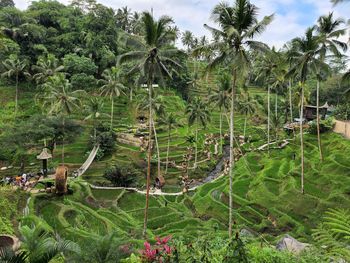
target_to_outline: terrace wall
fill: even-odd
[[[346,138],[350,139],[350,121],[340,121],[337,120],[335,121],[334,132],[344,135]]]

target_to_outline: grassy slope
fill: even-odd
[[[298,153],[299,146],[293,143],[285,149],[272,151],[271,157],[255,153],[248,154],[246,158],[249,169],[243,159],[238,162],[235,171],[234,190],[235,218],[240,227],[247,227],[260,233],[269,239],[287,232],[305,241],[310,241],[311,229],[315,227],[319,222],[326,209],[339,207],[350,209],[349,195],[350,191],[350,155],[344,155],[343,152],[350,152],[350,141],[346,141],[339,136],[332,133],[323,135],[326,160],[321,164],[317,161],[317,141],[312,136],[307,136],[306,143],[308,150],[306,158],[306,195],[300,194],[300,185]],[[65,197],[64,201],[56,197],[49,198],[45,196],[35,199],[36,214],[40,215],[59,232],[75,240],[96,233],[102,234],[112,229],[118,232],[122,240],[138,243],[141,237],[145,196],[139,194],[118,190],[103,191],[99,190],[91,190],[85,186],[83,182],[72,184],[75,189],[75,195]],[[220,235],[226,235],[228,207],[228,178],[223,178],[215,182],[204,185],[195,192],[185,196],[173,197],[151,197],[149,222],[150,236],[171,234],[175,236],[188,237],[197,236],[217,228]],[[291,157],[295,151],[298,159],[294,162]],[[57,218],[52,218],[52,212],[59,214]]]
[[[297,141],[281,151],[272,151],[271,157],[256,153],[247,154],[246,162],[242,159],[236,165],[234,187],[235,217],[239,225],[273,236],[290,231],[294,236],[309,239],[310,230],[317,224],[324,211],[330,207],[340,207],[349,208],[350,160],[350,142],[331,132],[323,136],[326,159],[321,165],[318,160],[316,137],[306,135],[306,195],[300,195],[299,165],[298,156],[299,145]],[[101,192],[96,190],[92,192],[82,183],[74,184],[75,195],[63,198],[49,198],[45,195],[34,199],[36,209],[31,212],[41,216],[59,232],[75,240],[96,233],[104,233],[114,228],[125,239],[140,239],[144,202],[144,196],[137,194],[120,191]],[[221,234],[226,235],[228,207],[228,186],[227,178],[222,178],[216,182],[205,185],[189,196],[151,198],[150,220],[149,225],[152,234],[157,235],[171,234],[181,236],[198,235],[218,227]],[[102,161],[94,163],[87,175],[92,180],[98,180],[107,166],[116,162],[127,163],[135,159],[141,160],[145,157],[134,148],[126,145],[119,145],[113,155]],[[135,113],[132,106],[125,105],[125,99],[116,99],[115,130],[125,129],[134,124]],[[67,147],[68,162],[76,166],[83,162],[89,134],[87,127],[78,139]],[[185,141],[189,130],[184,126],[172,131],[171,159],[181,162],[183,150],[187,147]],[[186,124],[186,119],[182,112],[185,106],[179,97],[169,91],[164,91],[168,95],[166,99],[167,109],[177,114],[179,123]],[[209,132],[218,132],[218,113],[214,111],[211,123],[206,131],[201,130],[200,137]],[[160,126],[158,132],[163,159],[167,133],[167,131]],[[180,171],[172,170],[167,179],[175,183]],[[242,128],[242,118],[238,116],[236,128]],[[250,127],[248,134],[257,133],[254,128]],[[110,110],[108,101],[105,102],[106,112]],[[297,154],[296,162],[292,160],[293,152]],[[225,129],[229,128],[224,121]],[[59,216],[52,217],[53,213]]]

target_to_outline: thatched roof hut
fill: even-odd
[[[155,182],[156,188],[161,189],[165,184],[165,180],[163,176],[161,175],[157,177],[156,176]]]
[[[67,191],[67,186],[68,168],[65,166],[58,166],[56,170],[55,177],[55,181],[56,193],[62,195],[62,194],[66,194],[68,190]]]

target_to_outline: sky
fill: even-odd
[[[258,39],[270,45],[279,48],[286,42],[297,36],[301,36],[305,32],[306,28],[315,24],[319,16],[327,14],[332,10],[336,17],[342,17],[347,20],[350,19],[350,3],[346,4],[340,4],[335,7],[330,3],[330,0],[251,0],[259,9],[259,17],[262,18],[267,15],[275,14],[275,19]],[[205,35],[210,36],[209,32],[203,27],[203,24],[215,25],[210,18],[210,14],[214,6],[221,1],[218,0],[97,0],[97,2],[116,9],[127,5],[133,11],[144,11],[153,9],[155,16],[166,15],[172,16],[181,31],[190,30],[197,36]],[[17,8],[25,9],[31,1],[25,0],[14,0]],[[68,4],[70,0],[59,0],[60,2]],[[346,41],[349,37],[348,35],[342,39]],[[227,1],[232,4],[234,0]]]

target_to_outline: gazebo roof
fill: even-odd
[[[37,159],[42,160],[48,159],[52,158],[52,156],[49,152],[48,154],[48,150],[47,148],[43,148],[42,152],[37,156]]]
[[[319,106],[319,109],[328,109],[329,107],[328,102],[326,102],[323,106]],[[304,106],[307,108],[315,108],[316,110],[317,106],[309,105]]]

